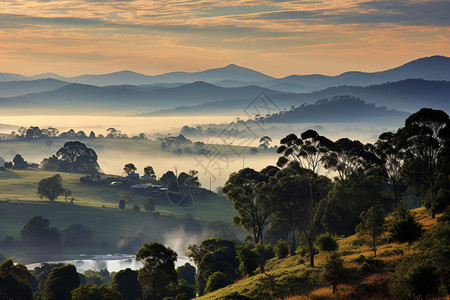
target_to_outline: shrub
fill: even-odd
[[[276,244],[273,249],[275,254],[278,259],[285,258],[289,253],[289,249],[287,244],[286,241],[282,240],[278,240]]]
[[[422,226],[417,222],[415,218],[411,213],[411,212],[402,206],[399,206],[393,213],[394,218],[388,229],[391,237],[395,240],[399,242],[408,242],[408,245],[417,240],[421,236],[422,232]]]
[[[336,241],[331,234],[327,233],[319,236],[316,242],[317,247],[322,251],[325,251],[330,252],[335,251],[338,249],[338,245]]]
[[[239,269],[243,275],[247,275],[247,274],[251,276],[258,266],[258,254],[252,246],[253,245],[242,245],[237,248],[237,259],[238,257],[240,263],[239,265]]]
[[[222,272],[218,271],[208,277],[208,279],[205,290],[207,293],[212,292],[216,290],[226,286],[229,282],[229,280],[226,274]]]
[[[420,253],[405,256],[401,262],[397,266],[394,273],[389,276],[389,289],[392,296],[397,299],[412,299],[420,296],[424,299],[437,293],[439,285],[439,278],[436,269],[424,255]]]

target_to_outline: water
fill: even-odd
[[[72,260],[67,260],[49,261],[44,263],[54,263],[73,264],[76,268],[79,273],[82,273],[87,270],[97,270],[106,269],[110,272],[117,272],[124,269],[129,268],[135,270],[139,269],[144,265],[139,261],[137,261],[135,255],[127,254],[123,254],[91,255],[80,254],[80,259]],[[178,256],[178,259],[175,264],[175,267],[182,266],[187,262],[194,266],[194,264],[188,257],[184,256]],[[35,268],[40,266],[43,262],[25,265],[29,270],[33,270]]]

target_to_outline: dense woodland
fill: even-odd
[[[80,275],[72,265],[46,264],[30,272],[22,265],[6,259],[0,267],[0,299],[189,299],[208,294],[246,278],[266,275],[265,287],[275,286],[276,280],[267,270],[269,262],[296,257],[295,264],[306,266],[304,277],[292,277],[291,281],[272,289],[273,294],[234,293],[223,297],[228,299],[266,298],[271,299],[304,294],[321,284],[331,286],[334,295],[340,283],[355,280],[355,274],[368,274],[387,269],[385,298],[403,299],[445,297],[450,294],[450,212],[449,207],[450,185],[450,117],[443,111],[424,108],[405,119],[405,126],[394,132],[384,132],[374,144],[364,144],[359,141],[343,138],[333,141],[313,130],[307,130],[299,135],[289,134],[281,140],[277,150],[280,156],[276,165],[269,165],[259,171],[248,168],[232,173],[221,191],[233,205],[236,215],[231,222],[249,233],[244,241],[222,238],[209,238],[197,245],[189,245],[187,252],[197,267],[187,265],[174,269],[177,253],[162,244],[154,242],[142,244],[135,258],[143,262],[144,267],[137,271],[128,269],[112,274],[106,271],[90,271]],[[55,157],[44,160],[40,167],[62,171],[91,174],[98,172],[97,156],[77,141],[60,149]],[[361,256],[353,261],[359,265],[357,270],[348,266],[340,249],[339,240],[357,234],[354,246],[368,245],[371,257]],[[398,249],[400,257],[387,267],[379,258],[388,255],[377,251],[380,246],[390,243],[406,243],[408,253]],[[414,208],[417,198],[426,209],[435,225],[425,229],[409,209]],[[48,220],[37,217],[21,231],[22,238],[31,240],[35,237],[30,230],[34,222],[50,232],[57,230],[49,227]],[[168,175],[156,182],[172,190],[177,177]],[[85,154],[70,162],[68,146],[75,146]],[[192,170],[182,181],[194,186],[196,173]],[[316,258],[319,253],[329,253],[318,264]],[[65,236],[70,238],[71,231],[67,229]],[[63,195],[65,190],[58,190],[58,194]],[[437,214],[442,214],[439,220],[435,220]],[[55,176],[55,187],[59,185]],[[148,175],[154,175],[148,168]]]

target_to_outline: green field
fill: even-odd
[[[50,220],[51,224],[61,230],[74,223],[79,223],[92,230],[97,244],[103,244],[105,248],[87,249],[72,249],[71,252],[86,251],[101,253],[107,251],[115,251],[118,239],[122,236],[133,235],[138,232],[145,233],[147,242],[154,241],[167,242],[173,232],[182,233],[187,243],[200,242],[189,236],[189,232],[199,232],[199,228],[189,228],[193,224],[198,227],[198,224],[205,224],[210,221],[220,221],[230,223],[234,212],[230,203],[224,198],[211,193],[204,197],[193,207],[184,209],[173,206],[162,197],[157,201],[155,213],[149,213],[142,211],[134,211],[130,208],[135,204],[141,205],[141,201],[147,196],[141,195],[134,195],[129,206],[123,210],[118,208],[119,190],[108,185],[91,185],[81,184],[79,178],[83,175],[77,174],[59,173],[62,177],[64,187],[71,190],[74,203],[66,202],[62,195],[53,203],[45,199],[40,199],[37,194],[37,184],[41,179],[52,176],[56,173],[39,170],[12,170],[10,171],[0,171],[0,240],[9,235],[18,240],[20,235],[20,230],[27,221],[34,216],[41,216]],[[31,254],[23,249],[0,249],[8,251],[20,259]],[[197,238],[205,238],[204,235]]]

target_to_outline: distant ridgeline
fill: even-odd
[[[283,111],[269,116],[261,117],[258,121],[277,123],[301,123],[320,122],[327,123],[342,122],[347,123],[375,121],[390,118],[395,118],[404,119],[409,116],[409,113],[391,109],[384,106],[377,106],[373,103],[367,103],[360,99],[348,95],[322,99],[317,101],[313,104],[303,104],[298,107],[292,106],[289,111]]]

